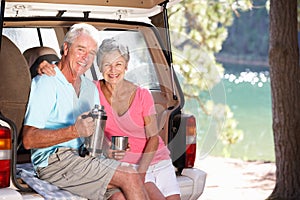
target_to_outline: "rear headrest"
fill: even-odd
[[[49,47],[35,47],[28,49],[22,53],[27,61],[30,68],[31,77],[33,78],[33,77],[37,75],[37,69],[40,63],[45,60],[51,63],[54,61],[56,62],[60,60],[59,59],[54,49],[53,49]]]
[[[14,122],[17,128],[17,133],[19,134],[22,127],[29,95],[31,83],[29,68],[25,59],[16,45],[6,37],[2,36],[1,50],[0,55],[0,78],[1,82],[0,87],[0,112],[7,118],[8,118]]]

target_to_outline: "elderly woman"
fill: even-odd
[[[110,140],[112,136],[127,136],[130,145],[130,149],[121,161],[135,166],[143,179],[149,195],[152,199],[180,199],[180,191],[170,156],[170,152],[159,135],[157,126],[156,113],[152,96],[149,90],[140,87],[125,79],[124,78],[128,65],[129,59],[130,58],[128,48],[118,43],[113,39],[105,39],[100,46],[97,55],[97,63],[104,78],[96,83],[99,91],[100,101],[105,108],[108,118],[106,124],[105,133],[106,137]]]

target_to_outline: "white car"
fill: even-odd
[[[48,199],[48,194],[57,192],[61,194],[65,193],[57,188],[53,189],[51,184],[45,186],[30,172],[30,152],[22,149],[21,136],[22,125],[30,88],[30,78],[29,68],[23,54],[26,49],[38,46],[45,46],[53,48],[59,56],[59,48],[62,43],[65,34],[69,27],[75,23],[82,22],[94,25],[99,31],[99,41],[109,37],[114,37],[128,46],[131,56],[126,78],[135,83],[150,90],[153,96],[159,120],[160,135],[168,146],[181,190],[181,199],[197,200],[203,192],[206,178],[206,173],[200,169],[194,168],[196,153],[196,138],[197,138],[195,117],[182,112],[184,105],[184,96],[173,68],[171,47],[169,35],[167,9],[177,1],[149,0],[131,0],[127,1],[121,0],[54,0],[50,1],[42,0],[1,0],[1,25],[0,82],[0,163],[0,199]],[[93,68],[85,75],[93,80],[102,78],[95,62]],[[56,199],[82,199],[73,195]]]

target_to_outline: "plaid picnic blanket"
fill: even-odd
[[[36,174],[31,163],[26,163],[22,164],[17,164],[16,168],[18,177],[19,177],[34,190],[42,196],[47,200],[87,200],[87,199],[76,195],[69,192],[65,190],[63,190],[54,185],[53,185],[46,181],[39,179]]]

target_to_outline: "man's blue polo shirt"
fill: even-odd
[[[72,85],[67,80],[60,70],[55,66],[56,76],[50,76],[45,75],[41,76],[37,76],[32,80],[30,96],[25,117],[24,125],[32,126],[41,129],[57,129],[67,127],[74,124],[78,116],[85,112],[89,111],[93,108],[95,104],[100,105],[98,92],[94,83],[85,77],[81,75],[81,85],[79,97],[78,98]],[[31,159],[35,169],[38,167],[44,167],[48,165],[48,157],[60,147],[67,147],[77,149],[82,145],[83,141],[80,137],[51,147],[38,149],[32,149]],[[40,138],[32,138],[37,140]]]

